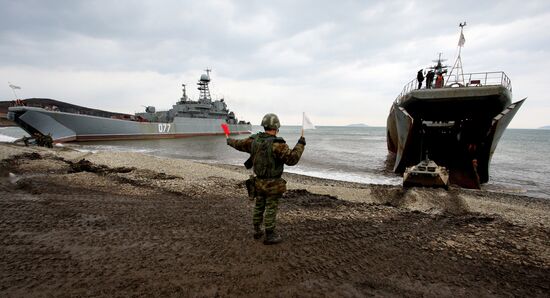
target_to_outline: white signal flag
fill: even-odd
[[[302,129],[316,129],[315,125],[312,122],[306,115],[304,111],[303,116]]]
[[[462,32],[461,33],[459,40],[458,45],[458,46],[463,47],[465,43],[465,38]]]

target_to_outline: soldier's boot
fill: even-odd
[[[254,239],[258,239],[262,238],[264,234],[263,230],[262,230],[260,225],[254,225],[254,233],[253,235]]]
[[[282,242],[282,240],[281,236],[277,234],[274,230],[266,230],[266,236],[263,243],[266,245],[278,244],[278,243]]]

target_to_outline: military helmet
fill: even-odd
[[[278,115],[276,115],[272,113],[267,113],[263,118],[261,124],[266,130],[276,129],[277,130],[281,127],[280,122],[277,116]]]

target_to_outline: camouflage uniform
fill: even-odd
[[[34,138],[37,145],[40,146],[44,147],[53,148],[53,140],[51,136],[51,134],[45,135],[38,133],[34,133]],[[28,141],[28,139],[26,143],[27,145]]]
[[[297,164],[304,150],[305,142],[303,136],[292,150],[282,138],[273,136],[263,132],[261,132],[246,139],[238,140],[228,138],[227,144],[240,151],[246,152],[252,154],[254,171],[256,175],[255,184],[256,190],[255,205],[253,215],[253,223],[255,227],[259,227],[263,222],[265,226],[266,234],[273,232],[276,226],[276,217],[279,201],[286,189],[286,181],[280,177],[283,172],[284,164],[291,166]],[[272,156],[271,160],[268,164],[266,169],[258,169],[260,161],[253,157],[263,150],[268,150],[267,154]],[[271,143],[271,148],[257,147],[259,143],[266,142],[267,146]]]

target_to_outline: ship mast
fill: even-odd
[[[13,84],[10,83],[12,82],[8,82],[9,86],[12,90],[12,91],[14,94],[15,99],[16,99],[17,101],[18,97],[15,90],[17,89],[21,89],[21,87],[13,85]]]
[[[181,98],[180,101],[182,103],[186,102],[188,99],[187,95],[186,94],[186,85],[184,84],[182,84],[182,91],[183,93]]]
[[[210,78],[209,74],[212,70],[207,68],[206,70],[206,74],[203,74],[200,78],[199,82],[196,84],[199,86],[198,89],[200,92],[199,98],[199,102],[203,103],[207,103],[210,104],[211,102],[211,97],[208,84],[209,86]]]
[[[464,45],[465,41],[464,35],[463,32],[463,28],[467,25],[466,22],[462,22],[464,23],[459,23],[459,27],[461,28],[459,40],[458,45],[458,54],[454,64],[451,69],[447,77],[446,82],[450,82],[450,78],[452,77],[454,72],[456,72],[455,77],[455,79],[453,83],[458,83],[464,85],[465,85],[464,80],[463,67],[461,59],[461,50]]]

